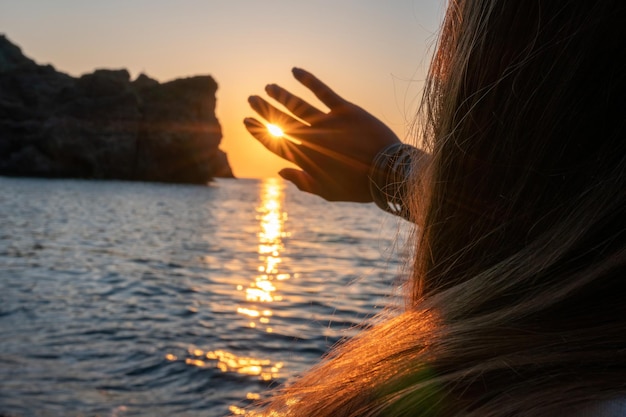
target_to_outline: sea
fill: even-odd
[[[221,179],[204,186],[112,181],[16,178],[0,177],[0,417],[95,416],[236,416],[255,401],[271,395],[270,391],[306,371],[336,344],[375,322],[377,314],[402,308],[400,293],[410,245],[406,244],[411,226],[406,221],[383,212],[372,204],[332,203],[301,191],[280,179]]]

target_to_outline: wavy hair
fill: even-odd
[[[433,155],[429,165],[414,181],[415,218],[423,219],[415,240],[416,247],[405,312],[386,320],[333,350],[318,366],[275,396],[263,414],[291,416],[551,416],[573,412],[583,406],[626,395],[626,327],[624,295],[626,272],[626,112],[625,21],[626,4],[620,0],[592,1],[564,0],[451,0],[429,73],[421,111],[421,138]]]

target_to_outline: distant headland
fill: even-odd
[[[210,76],[198,76],[161,83],[142,74],[132,82],[128,70],[100,70],[75,78],[57,71],[50,65],[40,65],[22,54],[21,49],[0,33],[0,175],[128,180],[204,184],[216,177],[234,177],[226,155],[219,147],[222,136],[220,125],[215,115],[217,82]]]

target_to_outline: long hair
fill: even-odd
[[[626,83],[624,18],[626,5],[620,0],[598,1],[558,0],[451,0],[429,73],[422,109],[422,136],[433,156],[427,170],[418,174],[423,193],[414,196],[417,218],[421,218],[405,311],[364,332],[331,352],[323,362],[275,397],[267,409],[267,415],[308,416],[552,416],[567,413],[593,403],[626,396],[626,327],[624,294],[626,274]]]

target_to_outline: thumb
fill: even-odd
[[[290,168],[286,168],[281,170],[278,174],[284,179],[293,183],[299,190],[310,193],[319,195],[319,184],[307,173],[303,171],[296,169]]]

